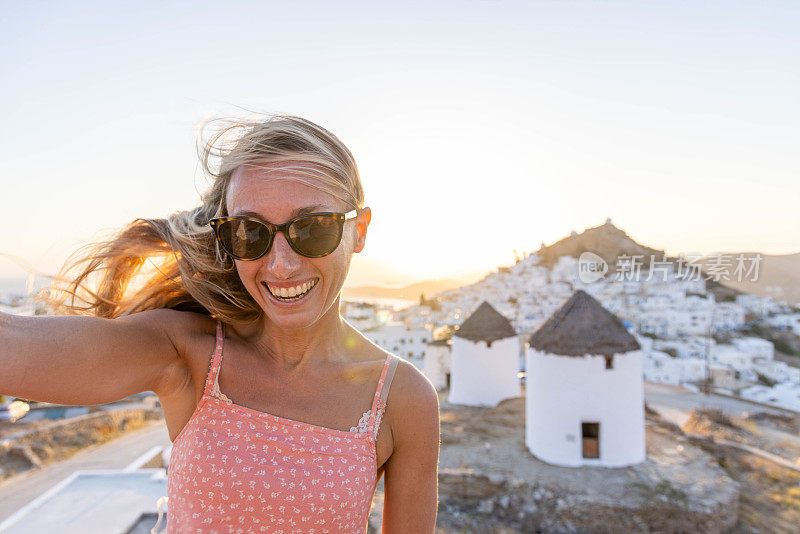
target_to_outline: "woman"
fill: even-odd
[[[136,220],[110,241],[96,245],[62,270],[63,283],[53,299],[62,311],[83,316],[20,317],[0,314],[0,394],[67,404],[101,404],[143,391],[154,391],[160,399],[173,447],[168,482],[168,532],[364,532],[376,482],[385,474],[384,533],[433,532],[436,514],[439,434],[438,399],[433,386],[411,365],[373,345],[339,315],[340,294],[353,254],[363,250],[372,212],[365,206],[357,167],[348,149],[329,131],[299,117],[277,116],[264,121],[231,125],[202,145],[202,162],[214,182],[197,209],[154,220]]]

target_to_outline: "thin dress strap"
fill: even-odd
[[[376,438],[388,395],[389,389],[399,361],[397,357],[390,353],[386,359],[379,379],[370,413],[368,430]]]
[[[211,361],[210,368],[205,384],[204,395],[212,395],[214,387],[218,382],[218,377],[223,350],[224,338],[224,324],[218,319],[216,329],[216,339],[215,350]]]

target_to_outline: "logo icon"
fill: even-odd
[[[589,284],[602,278],[608,271],[608,263],[601,257],[594,253],[586,251],[580,255],[578,263],[578,276],[581,282]]]

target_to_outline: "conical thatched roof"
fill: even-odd
[[[640,349],[640,345],[617,317],[607,310],[596,300],[583,290],[578,290],[558,311],[554,313],[530,339],[530,346],[537,350],[558,355],[573,356],[582,356],[586,354],[611,356],[617,354]]]
[[[515,336],[516,332],[508,320],[491,306],[488,302],[484,301],[461,325],[454,335],[474,342],[481,341],[485,341],[489,344],[494,341],[510,337]]]

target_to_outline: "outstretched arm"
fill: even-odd
[[[434,387],[425,377],[410,365],[404,365],[403,377],[400,381],[400,368],[395,378],[387,405],[394,408],[391,425],[394,449],[386,464],[384,483],[383,534],[429,534],[434,532],[436,519],[438,499],[438,461],[440,442],[439,409],[438,396]]]
[[[182,312],[171,310],[152,310],[114,319],[106,319],[84,316],[23,317],[0,313],[0,393],[25,399],[75,405],[105,403],[120,399],[132,394],[148,390],[160,393],[170,385],[170,376],[179,376],[183,362],[170,333],[181,319]]]

